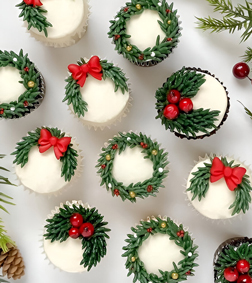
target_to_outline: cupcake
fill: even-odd
[[[214,258],[214,282],[225,283],[231,282],[244,283],[252,283],[252,260],[251,256],[252,252],[252,239],[245,237],[235,237],[237,238],[232,238],[222,243],[218,248],[215,253]]]
[[[226,120],[230,105],[229,102],[228,92],[221,82],[207,71],[195,68],[184,68],[172,74],[163,85],[163,86],[156,91],[156,108],[158,112],[156,119],[161,119],[161,123],[178,137],[190,139],[201,139],[207,136],[214,134]]]
[[[167,157],[168,153],[155,141],[141,133],[137,134],[131,132],[127,133],[120,133],[109,140],[107,144],[103,147],[96,167],[98,167],[98,173],[102,179],[101,186],[105,185],[106,189],[111,192],[112,196],[120,196],[123,201],[127,199],[132,202],[136,202],[136,198],[144,198],[150,196],[156,196],[160,187],[163,187],[163,180],[169,172],[167,168],[168,162]]]
[[[77,176],[77,172],[80,171],[81,156],[75,139],[66,134],[57,128],[41,127],[32,132],[28,132],[27,136],[22,138],[17,144],[15,152],[11,154],[15,156],[14,164],[15,164],[15,172],[20,182],[24,187],[40,194],[55,194],[57,193],[71,182]]]
[[[90,208],[88,204],[84,204],[80,201],[72,201],[65,204],[61,204],[53,210],[46,220],[44,239],[44,250],[47,257],[55,266],[64,271],[73,273],[77,273],[85,271],[89,271],[92,267],[95,267],[106,254],[107,250],[106,238],[110,237],[106,234],[111,230],[106,227],[108,223],[103,221],[103,217],[96,208]]]
[[[41,103],[44,97],[45,93],[45,85],[43,77],[33,63],[28,59],[28,54],[24,55],[21,49],[18,55],[12,51],[0,51],[0,90],[1,88],[0,97],[0,119],[13,119],[22,117],[28,114],[38,107]]]
[[[201,158],[196,164],[191,171],[188,178],[186,187],[187,189],[187,195],[194,208],[201,214],[211,219],[224,219],[231,218],[242,213],[246,213],[249,209],[251,201],[251,172],[247,166],[239,161],[229,157],[205,156],[205,158]]]
[[[128,80],[122,70],[106,60],[101,60],[98,56],[94,56],[89,59],[81,59],[75,64],[70,64],[68,68],[70,75],[66,80],[67,84],[65,88],[65,97],[63,101],[67,101],[67,103],[70,107],[71,112],[80,119],[83,124],[91,127],[104,129],[103,128],[115,123],[128,113],[130,97],[127,81]]]
[[[88,0],[24,0],[16,6],[21,10],[19,17],[22,17],[29,32],[34,38],[42,42],[48,46],[59,47],[66,47],[74,44],[84,35],[86,31],[89,12]]]
[[[124,7],[118,12],[114,20],[110,21],[111,24],[109,34],[108,32],[109,38],[112,38],[115,45],[115,50],[131,62],[139,66],[152,66],[157,64],[167,58],[172,51],[177,45],[179,41],[178,39],[181,35],[177,14],[177,10],[173,10],[173,2],[169,5],[165,0],[161,1],[144,0],[138,1],[132,0],[126,3]]]
[[[155,282],[159,283],[168,282],[180,282],[186,280],[188,276],[194,275],[194,269],[198,264],[194,263],[198,255],[197,250],[198,247],[194,245],[191,235],[186,231],[184,229],[182,224],[178,225],[169,218],[165,217],[150,218],[147,218],[147,222],[142,220],[136,227],[131,228],[133,234],[127,234],[128,238],[126,239],[127,245],[122,249],[126,251],[122,256],[127,258],[126,263],[126,267],[129,271],[127,276],[134,275],[133,282],[139,281],[140,282]]]

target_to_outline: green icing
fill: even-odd
[[[22,48],[18,55],[12,51],[9,52],[0,50],[0,67],[4,67],[9,66],[16,68],[19,72],[22,79],[21,83],[23,84],[26,89],[26,91],[18,97],[18,99],[9,103],[0,103],[0,118],[4,118],[9,119],[21,117],[25,115],[25,113],[29,113],[31,109],[33,109],[39,104],[38,100],[42,98],[41,93],[41,82],[40,73],[36,69],[34,65],[28,58],[28,54],[24,55]],[[30,88],[27,83],[32,80],[35,84],[34,87]],[[28,72],[23,69],[27,67],[29,70]]]
[[[180,113],[177,119],[171,120],[167,119],[163,114],[163,111],[166,105],[168,105],[167,94],[170,90],[175,89],[181,93],[181,97],[186,98],[192,98],[198,93],[200,86],[205,82],[204,75],[205,74],[199,73],[192,69],[183,67],[182,69],[176,72],[168,78],[161,88],[157,89],[155,96],[157,100],[156,104],[156,108],[158,112],[156,119],[161,119],[161,123],[168,129],[172,132],[176,131],[177,132],[184,135],[189,138],[190,137],[196,138],[196,133],[202,132],[210,136],[210,131],[216,129],[216,127],[214,123],[219,115],[220,111],[200,108],[188,113]]]
[[[128,275],[134,274],[133,282],[138,281],[142,283],[152,282],[155,283],[173,283],[180,282],[187,279],[187,274],[193,275],[194,267],[199,266],[194,262],[198,255],[196,251],[198,247],[194,245],[191,237],[188,232],[184,231],[183,226],[175,224],[170,218],[164,220],[158,217],[149,221],[141,221],[139,226],[138,224],[135,229],[133,226],[131,229],[134,234],[127,234],[128,238],[126,239],[127,245],[122,248],[126,251],[122,256],[127,258],[126,267],[129,270]],[[158,233],[164,234],[168,235],[170,240],[175,242],[175,244],[181,248],[181,254],[185,257],[177,264],[173,261],[173,269],[168,271],[159,270],[161,276],[151,273],[150,275],[146,270],[144,264],[140,259],[138,255],[138,249],[148,237]],[[184,237],[179,237],[176,233],[182,230],[184,233]],[[172,273],[178,273],[178,279],[172,279]],[[169,252],[168,250],[163,252]],[[132,256],[134,259],[132,262]]]
[[[44,128],[48,130],[52,135],[60,139],[61,138],[65,136],[65,133],[60,131],[58,128],[54,128],[43,127],[42,128],[38,128],[34,131],[32,132],[28,132],[28,135],[21,140],[21,141],[17,143],[16,149],[17,150],[11,154],[15,156],[15,160],[12,162],[22,166],[23,168],[28,161],[28,156],[30,151],[33,146],[38,146],[38,141],[40,137],[40,133],[41,129]],[[77,160],[78,154],[76,150],[72,148],[72,144],[70,144],[67,150],[64,154],[60,159],[60,163],[62,161],[61,176],[64,177],[66,182],[69,182],[74,175],[78,164],[77,165]]]
[[[51,218],[45,221],[49,223],[45,225],[46,231],[44,235],[45,239],[52,241],[50,242],[58,241],[63,242],[67,240],[69,236],[69,229],[72,227],[69,219],[74,213],[78,213],[82,215],[84,222],[90,222],[94,227],[94,234],[87,238],[82,237],[83,260],[79,263],[85,267],[88,267],[88,272],[94,265],[95,267],[106,254],[107,250],[106,246],[107,246],[105,238],[109,238],[110,237],[106,234],[111,230],[105,227],[108,223],[103,221],[103,217],[98,212],[96,208],[86,208],[73,204],[72,206],[66,205],[59,209],[59,213],[57,213]]]
[[[88,106],[87,102],[82,99],[81,90],[80,92],[81,86],[72,78],[72,74],[65,80],[67,84],[65,88],[65,96],[63,100],[63,102],[67,101],[67,105],[72,105],[74,113],[79,117],[82,116],[84,117],[86,112],[88,111]],[[115,66],[111,63],[107,62],[107,60],[100,60],[100,62],[102,69],[103,79],[109,78],[114,82],[115,86],[115,93],[120,88],[123,94],[128,91],[127,79],[125,75],[120,68]],[[82,57],[79,62],[77,62],[80,66],[86,63]]]
[[[52,27],[52,24],[48,22],[46,17],[42,14],[46,14],[48,12],[40,6],[37,6],[33,7],[32,5],[28,5],[23,1],[19,4],[15,6],[22,10],[19,16],[19,17],[23,17],[23,20],[28,22],[28,29],[29,31],[32,26],[40,32],[42,32],[42,30],[47,38],[48,34],[47,29],[49,27]]]
[[[136,202],[136,198],[144,198],[150,196],[156,196],[155,194],[157,193],[160,187],[163,187],[162,182],[169,172],[166,167],[169,163],[167,157],[168,153],[161,149],[158,143],[153,141],[148,137],[141,133],[138,135],[134,133],[120,133],[108,141],[109,145],[105,148],[102,148],[102,152],[98,161],[98,164],[95,166],[99,168],[98,173],[102,177],[101,186],[105,184],[107,190],[112,192],[112,196],[117,195],[115,190],[118,190],[119,195],[123,201],[127,199],[132,202]],[[148,179],[143,182],[133,183],[126,187],[123,183],[117,181],[112,174],[113,163],[116,153],[119,149],[119,154],[124,151],[128,147],[133,148],[137,146],[141,147],[141,143],[147,144],[147,148],[143,148],[142,152],[144,153],[146,159],[150,159],[153,163],[153,174],[152,178]],[[135,197],[130,196],[130,192],[135,193]],[[107,161],[106,156],[109,155],[111,159]],[[112,149],[114,145],[118,145],[116,149]],[[152,150],[155,150],[156,155],[153,154]],[[151,191],[149,186],[152,186]]]
[[[126,58],[130,60],[131,62],[139,64],[139,63],[151,61],[156,63],[160,62],[170,54],[173,48],[177,46],[178,42],[178,39],[181,35],[177,15],[177,10],[173,10],[173,3],[169,6],[165,0],[160,1],[158,0],[133,0],[130,2],[126,3],[125,7],[120,10],[117,14],[114,20],[110,21],[111,24],[109,34],[108,32],[109,38],[113,38],[115,45],[115,49]],[[131,36],[127,34],[126,23],[132,15],[137,15],[142,13],[146,9],[154,10],[158,12],[160,19],[159,24],[160,28],[167,36],[160,42],[160,36],[157,36],[156,42],[155,46],[148,48],[144,50],[140,50],[137,46],[130,44],[128,40]],[[141,9],[140,10],[136,8],[137,3],[141,5]],[[129,52],[127,49],[128,46],[132,46],[132,48]],[[142,61],[138,56],[143,56]],[[117,38],[118,34],[121,37]]]

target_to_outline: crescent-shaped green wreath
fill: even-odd
[[[156,196],[155,193],[157,193],[160,187],[163,187],[162,182],[169,172],[166,167],[169,163],[167,157],[168,153],[161,149],[158,143],[153,141],[147,136],[140,133],[138,135],[134,133],[120,133],[108,141],[109,145],[105,148],[102,148],[102,152],[96,166],[99,169],[97,173],[102,177],[101,186],[105,184],[108,191],[110,190],[113,196],[120,196],[123,201],[127,199],[135,203],[137,197],[142,198],[150,196]],[[148,179],[143,182],[133,183],[128,186],[123,185],[123,183],[117,181],[112,175],[113,161],[118,150],[120,155],[127,147],[133,148],[136,146],[141,147],[145,156],[144,158],[150,159],[153,163],[153,174],[152,178]]]
[[[23,84],[26,89],[26,91],[19,96],[17,100],[9,103],[0,103],[0,119],[3,118],[9,119],[18,118],[23,116],[29,112],[33,109],[37,107],[44,95],[44,83],[40,73],[36,69],[34,65],[28,58],[28,54],[23,55],[23,50],[21,49],[18,55],[12,51],[0,51],[0,67],[4,67],[9,66],[16,68],[19,72],[22,79],[21,83]]]
[[[158,218],[149,219],[149,221],[141,221],[139,226],[138,224],[135,229],[133,226],[131,229],[134,234],[127,234],[128,238],[126,239],[127,245],[122,248],[126,251],[122,256],[127,258],[126,267],[129,270],[128,275],[134,274],[133,282],[135,283],[137,280],[142,283],[152,282],[155,283],[176,283],[187,279],[187,275],[193,275],[194,267],[199,266],[194,262],[198,255],[196,251],[198,247],[194,245],[191,237],[188,232],[184,231],[182,224],[178,226],[170,218],[164,219]],[[159,277],[153,273],[149,274],[146,270],[143,263],[138,256],[138,249],[142,244],[143,242],[156,233],[167,234],[170,240],[173,240],[177,246],[181,247],[181,254],[184,255],[184,259],[180,261],[177,265],[173,262],[174,270],[167,271],[159,270],[161,276]]]
[[[107,246],[105,238],[109,238],[110,237],[106,234],[111,230],[105,227],[108,223],[103,221],[103,216],[101,216],[96,208],[84,208],[82,205],[78,206],[74,203],[71,207],[66,204],[59,208],[59,213],[57,213],[51,218],[45,221],[49,223],[45,226],[46,232],[44,235],[45,239],[52,241],[50,242],[58,241],[63,242],[67,240],[69,236],[69,230],[72,226],[69,219],[74,213],[78,213],[82,215],[84,222],[90,222],[94,227],[94,234],[87,238],[82,237],[83,260],[79,263],[85,267],[88,267],[88,272],[94,265],[95,267],[106,254],[107,250],[106,246]]]
[[[110,27],[110,31],[108,32],[109,38],[113,38],[115,45],[115,49],[126,58],[130,60],[131,62],[136,63],[150,62],[154,65],[161,61],[165,58],[171,53],[173,48],[177,46],[178,42],[178,38],[181,36],[177,14],[177,10],[173,10],[173,3],[169,6],[165,0],[160,1],[158,0],[132,0],[131,2],[127,2],[125,7],[120,10],[117,14],[114,20],[110,21],[111,25]],[[159,24],[161,29],[167,36],[161,41],[159,36],[157,36],[156,42],[155,46],[148,48],[144,50],[140,50],[137,46],[130,44],[128,40],[131,36],[127,34],[126,23],[132,15],[137,15],[142,13],[146,9],[154,10],[158,12],[160,19]]]

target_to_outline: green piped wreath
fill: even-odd
[[[163,188],[162,182],[169,172],[166,167],[169,163],[167,157],[168,153],[163,150],[165,149],[160,149],[158,142],[153,142],[150,138],[141,133],[138,135],[134,133],[120,133],[108,141],[108,145],[106,148],[102,148],[102,151],[96,167],[100,168],[97,173],[102,177],[101,186],[105,184],[107,190],[112,192],[112,196],[120,196],[123,201],[127,199],[132,202],[136,202],[136,198],[142,198],[150,196],[155,196],[161,186]],[[112,175],[113,161],[118,150],[120,155],[127,147],[133,148],[136,146],[141,147],[145,157],[153,162],[153,174],[152,178],[148,179],[143,182],[133,183],[128,186],[123,185],[123,183],[117,181]]]
[[[80,90],[81,88],[77,81],[73,79],[72,74],[65,80],[67,84],[65,88],[65,96],[63,102],[67,101],[67,105],[72,105],[74,113],[79,117],[82,116],[84,117],[86,112],[88,111],[88,106],[87,102],[83,100],[82,95]],[[111,63],[107,62],[107,60],[99,60],[102,68],[102,79],[110,78],[114,82],[115,86],[115,93],[120,88],[123,94],[130,90],[128,89],[127,80],[128,80],[123,72],[120,68],[115,66]],[[80,66],[87,63],[82,57],[77,63]]]
[[[21,165],[23,168],[28,161],[28,156],[30,151],[33,146],[38,146],[38,141],[40,137],[40,133],[41,129],[46,129],[50,132],[52,136],[56,137],[59,139],[65,136],[65,133],[60,131],[58,128],[41,127],[43,128],[38,128],[34,131],[28,132],[27,136],[23,138],[20,142],[18,142],[16,147],[16,151],[11,154],[15,156],[14,164]],[[67,149],[67,150],[64,154],[60,159],[60,161],[62,164],[61,172],[61,176],[64,177],[66,182],[69,182],[74,175],[78,164],[77,161],[78,154],[76,150],[72,146],[72,144],[70,144]]]
[[[192,197],[191,202],[196,198],[200,201],[205,198],[209,188],[210,172],[212,165],[213,158],[210,156],[211,163],[204,162],[204,167],[198,167],[197,171],[192,173],[193,177],[190,181],[190,187],[186,190],[192,192]],[[244,213],[249,210],[249,206],[251,202],[251,197],[250,192],[251,194],[252,189],[248,175],[244,175],[241,184],[238,185],[234,192],[236,196],[233,204],[228,208],[232,210],[232,215],[238,214],[242,211]],[[230,167],[232,168],[240,166],[238,165],[233,165],[235,161],[231,160],[229,163],[225,157],[221,157],[221,160],[225,167]]]
[[[134,274],[133,282],[135,283],[137,280],[142,283],[150,282],[157,283],[176,283],[187,279],[187,275],[193,275],[194,267],[199,266],[194,262],[198,255],[196,251],[198,247],[193,244],[193,241],[189,233],[183,230],[183,225],[176,225],[170,218],[162,219],[160,217],[151,219],[148,221],[141,221],[139,226],[138,224],[135,229],[133,226],[131,229],[134,234],[127,234],[128,238],[125,240],[128,244],[122,249],[126,251],[122,256],[127,258],[126,267],[129,270],[128,275]],[[138,255],[138,249],[142,244],[143,242],[156,233],[167,234],[170,240],[173,240],[177,246],[181,247],[181,254],[184,255],[184,259],[180,261],[177,265],[173,262],[174,270],[167,271],[159,270],[161,276],[158,276],[152,273],[150,275],[145,269],[144,264],[140,259]],[[168,250],[163,252],[169,252]]]
[[[63,205],[63,207],[59,208],[59,213],[55,213],[53,217],[45,221],[49,223],[45,227],[46,230],[44,236],[46,240],[51,240],[51,242],[58,241],[63,242],[67,240],[69,236],[69,230],[72,226],[70,222],[70,217],[75,213],[81,214],[84,220],[84,223],[87,222],[91,223],[94,227],[94,234],[87,238],[82,237],[83,260],[79,263],[85,267],[88,267],[88,272],[94,265],[95,267],[106,254],[107,250],[106,246],[107,246],[105,238],[109,238],[110,237],[106,234],[111,230],[105,227],[109,223],[103,221],[103,216],[101,216],[96,208],[86,208],[79,204],[72,204],[68,203]]]
[[[40,6],[35,6],[26,4],[23,0],[20,4],[19,4],[15,6],[22,10],[19,16],[19,17],[23,17],[23,21],[27,21],[28,25],[28,29],[29,31],[32,26],[40,32],[42,32],[42,30],[47,38],[48,34],[47,29],[48,27],[52,27],[51,23],[47,21],[47,18],[43,15],[47,13],[47,11]]]
[[[200,72],[196,72],[200,69],[188,68],[183,67],[182,69],[176,72],[169,77],[162,87],[157,90],[155,96],[157,100],[156,104],[156,108],[158,112],[156,119],[161,119],[161,123],[168,129],[172,132],[178,133],[183,135],[189,138],[196,138],[196,133],[201,132],[205,133],[206,135],[210,135],[211,131],[217,128],[214,123],[219,115],[220,111],[200,108],[201,109],[195,109],[188,113],[180,113],[177,119],[171,120],[167,119],[163,114],[165,106],[169,104],[167,99],[167,95],[170,90],[174,89],[178,90],[181,94],[181,98],[193,98],[198,92],[200,87],[205,81],[204,77],[204,73]],[[178,135],[182,138],[184,136]]]
[[[177,14],[177,10],[173,10],[173,3],[170,5],[167,4],[166,0],[158,1],[160,0],[132,0],[131,2],[127,2],[124,8],[121,9],[117,14],[114,20],[110,21],[111,24],[109,34],[108,32],[109,38],[113,38],[115,45],[115,49],[126,58],[135,63],[152,62],[155,64],[162,61],[165,58],[171,53],[173,48],[177,46],[178,42],[178,38],[181,36]],[[128,39],[131,36],[127,34],[126,23],[132,15],[137,15],[142,13],[146,9],[154,10],[158,12],[160,19],[159,24],[162,31],[166,34],[165,38],[161,40],[159,35],[157,37],[155,46],[148,48],[144,50],[140,50],[137,46],[130,44]]]
[[[0,51],[0,68],[8,66],[16,68],[19,72],[22,79],[21,84],[23,84],[26,89],[26,91],[18,97],[18,99],[9,103],[0,103],[0,118],[12,119],[21,117],[28,113],[39,105],[41,100],[44,95],[44,84],[42,80],[41,74],[37,71],[34,65],[28,58],[28,54],[23,55],[23,50],[21,49],[18,55],[12,51]]]

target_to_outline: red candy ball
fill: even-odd
[[[69,236],[74,239],[78,238],[80,235],[79,229],[77,228],[71,228],[69,231]]]
[[[172,90],[170,90],[167,95],[167,98],[168,102],[174,104],[178,103],[181,97],[181,96],[180,92],[174,89]]]
[[[189,113],[193,108],[193,104],[190,98],[184,98],[180,100],[179,105],[180,110],[181,110],[186,113]]]
[[[226,280],[230,282],[234,282],[238,279],[239,275],[237,269],[233,267],[229,267],[225,269],[224,272],[224,276]]]
[[[233,67],[233,75],[238,79],[243,79],[247,77],[250,72],[250,68],[249,67],[246,63],[242,62],[238,63]]]
[[[165,107],[163,113],[163,114],[167,119],[172,120],[176,119],[177,118],[179,114],[179,110],[177,106],[174,104],[170,104],[166,106]]]
[[[239,273],[243,273],[243,274],[248,272],[250,268],[250,265],[248,261],[244,259],[242,259],[238,261],[236,265],[236,267]]]
[[[243,274],[245,275],[240,275],[237,280],[237,283],[252,283],[252,278],[247,274]]]
[[[81,226],[83,222],[83,218],[81,214],[77,213],[74,213],[70,218],[70,222],[72,226],[77,228]]]
[[[93,235],[94,233],[94,226],[90,223],[87,222],[87,223],[82,224],[80,228],[79,227],[80,234],[84,237],[89,237]]]

